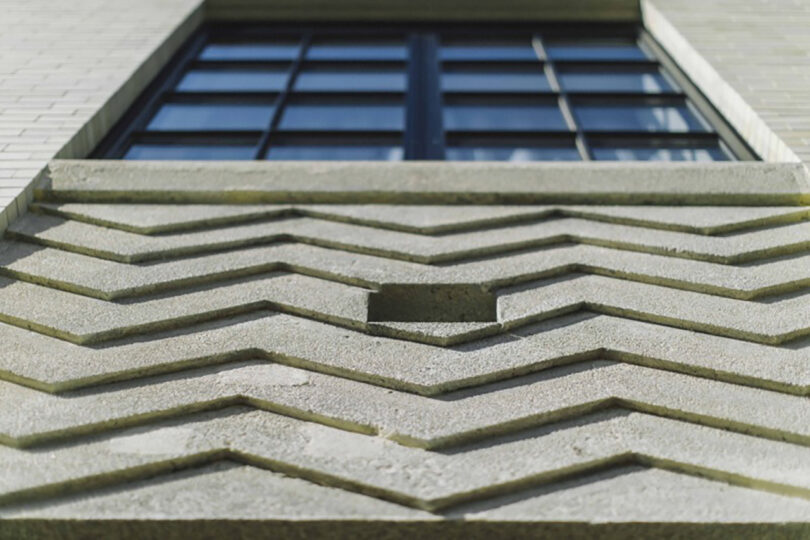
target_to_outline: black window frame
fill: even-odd
[[[515,144],[538,142],[552,145],[573,143],[582,161],[593,161],[593,148],[631,144],[646,148],[686,148],[719,147],[733,160],[748,161],[759,159],[750,147],[682,71],[655,39],[638,24],[592,23],[498,23],[496,27],[474,23],[315,23],[257,24],[208,22],[202,24],[164,67],[90,155],[90,159],[122,159],[133,143],[166,142],[177,144],[216,140],[223,146],[241,141],[256,145],[253,160],[264,160],[273,137],[302,141],[340,135],[352,140],[396,141],[400,131],[278,131],[285,105],[299,96],[293,92],[297,77],[304,67],[336,66],[342,62],[309,60],[305,58],[308,46],[325,35],[336,39],[402,36],[409,50],[409,60],[367,62],[386,68],[406,67],[407,86],[404,92],[375,92],[371,94],[381,100],[402,100],[405,117],[401,140],[405,160],[444,160],[447,143],[462,140],[513,140]],[[535,61],[548,81],[550,89],[532,94],[488,91],[478,92],[441,92],[441,64],[439,60],[439,34],[446,38],[505,38],[529,34],[540,57]],[[568,128],[564,131],[542,130],[466,132],[460,133],[442,128],[443,100],[473,100],[478,93],[483,98],[497,97],[506,101],[532,99],[557,104]],[[574,104],[583,100],[597,100],[605,104],[636,103],[685,103],[710,127],[706,132],[662,133],[643,131],[588,131],[576,120]],[[273,114],[263,130],[227,131],[147,131],[146,127],[163,104],[169,102],[191,102],[209,99],[234,100],[236,94],[240,98],[274,104]],[[273,92],[176,92],[175,88],[189,68],[234,69],[240,67],[290,67],[285,87]],[[560,85],[557,75],[572,69],[597,72],[607,66],[625,70],[655,70],[666,74],[675,84],[675,90],[656,94],[637,92],[569,92]],[[653,57],[648,60],[610,61],[555,60],[544,53],[548,39],[562,40],[584,35],[591,39],[627,39],[637,43]],[[197,57],[209,42],[282,39],[297,38],[301,44],[296,57],[288,61],[205,61]],[[306,99],[356,99],[359,93],[307,92]],[[489,64],[481,61],[447,61],[455,67]]]

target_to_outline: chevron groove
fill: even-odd
[[[572,217],[619,224],[708,235],[734,232],[750,228],[782,225],[808,219],[810,210],[793,207],[705,207],[573,206],[477,206],[451,207],[388,205],[199,205],[54,204],[41,203],[32,205],[32,210],[59,217],[140,234],[170,233],[198,228],[234,225],[243,222],[280,217],[309,217],[414,233],[437,234],[500,226],[559,217]]]
[[[6,234],[12,238],[122,262],[136,262],[185,256],[226,249],[291,240],[318,246],[427,264],[444,263],[524,249],[571,242],[728,264],[745,262],[808,251],[810,247],[810,223],[799,223],[727,237],[712,237],[566,218],[555,221],[432,237],[336,222],[327,222],[309,218],[289,218],[269,222],[242,225],[221,229],[186,232],[173,235],[145,236],[44,215],[27,214],[10,226]]]
[[[474,283],[493,288],[519,285],[530,281],[561,276],[571,273],[588,273],[746,300],[804,289],[810,286],[809,256],[748,267],[739,267],[582,245],[558,247],[535,252],[507,255],[494,259],[440,266],[430,266],[339,251],[302,244],[286,244],[246,248],[234,251],[146,265],[134,265],[90,257],[75,253],[13,242],[0,243],[0,262],[9,261],[0,270],[9,277],[106,300],[130,297],[276,271],[286,271],[367,288],[374,288],[386,283]]]
[[[9,350],[0,359],[0,377],[49,392],[77,390],[86,386],[219,363],[263,357],[275,362],[424,395],[436,395],[461,388],[488,383],[602,355],[615,360],[782,392],[803,395],[810,394],[810,362],[805,352],[771,347],[604,316],[575,320],[561,327],[543,325],[522,339],[503,342],[496,340],[484,347],[464,351],[377,337],[285,315],[275,315],[269,318],[238,320],[227,326],[197,328],[195,333],[180,335],[171,334],[152,341],[127,341],[100,349],[90,349],[45,336],[35,336],[19,328],[0,324],[0,337]],[[313,335],[327,335],[334,345],[327,351],[319,346]],[[701,350],[703,355],[693,356],[681,351]],[[657,337],[654,343],[648,342],[651,332]]]
[[[348,184],[320,189],[304,174],[301,187],[284,191],[272,182],[293,182],[285,165],[272,169],[270,185],[245,172],[225,197],[203,172],[199,187],[170,166],[143,165],[143,187],[106,177],[108,164],[85,165],[94,171],[88,179],[73,176],[83,169],[56,163],[50,188],[40,189],[34,211],[11,223],[0,251],[0,515],[108,486],[124,490],[152,476],[230,461],[334,489],[399,504],[412,515],[443,519],[469,505],[636,464],[772,494],[804,505],[810,497],[810,348],[798,339],[809,335],[810,209],[796,206],[672,206],[681,203],[751,204],[755,199],[781,205],[805,199],[797,169],[768,169],[773,186],[746,184],[746,192],[729,191],[734,168],[713,168],[704,194],[649,187],[669,173],[636,170],[623,193],[608,197],[589,183],[619,181],[612,171],[516,170],[515,176],[494,194],[479,169],[470,169],[473,188],[453,206],[434,205],[459,196],[451,185],[423,195],[405,177],[401,188],[370,177],[362,165]],[[157,204],[167,170],[176,176],[177,198],[194,204]],[[581,205],[581,203],[654,201],[668,206]],[[565,177],[584,178],[564,197]],[[384,185],[378,192],[354,192],[354,185]]]
[[[637,410],[776,439],[810,445],[810,425],[805,421],[810,413],[810,399],[625,364],[593,360],[586,365],[557,368],[530,377],[518,386],[507,386],[483,392],[481,388],[465,390],[436,399],[393,391],[363,383],[279,365],[252,362],[232,364],[226,368],[207,368],[177,376],[161,377],[147,385],[117,384],[100,392],[92,390],[54,395],[0,381],[4,401],[0,402],[0,438],[5,445],[26,446],[159,418],[245,403],[276,412],[367,433],[385,433],[388,438],[407,445],[428,448],[443,447],[562,419],[618,404]],[[686,397],[678,393],[689,390]]]
[[[600,413],[577,422],[540,428],[527,436],[483,446],[463,448],[446,454],[399,446],[378,438],[345,432],[268,413],[236,409],[227,413],[206,414],[181,426],[165,423],[69,446],[56,447],[35,455],[36,468],[23,475],[18,463],[32,459],[17,449],[1,448],[3,469],[0,504],[53,491],[54,484],[62,490],[88,489],[106,476],[119,482],[180,463],[187,465],[228,458],[324,484],[333,485],[422,509],[434,511],[536,485],[556,481],[611,465],[639,462],[783,494],[810,498],[810,483],[807,478],[810,449],[636,413]],[[710,442],[718,452],[695,459],[688,450],[696,442]],[[373,459],[389,473],[382,476],[362,465],[361,459]],[[745,460],[742,449],[760,459],[756,468]],[[57,467],[59,463],[74,463],[76,468]],[[424,482],[425,477],[438,477],[438,482]],[[600,444],[587,444],[598,439]]]

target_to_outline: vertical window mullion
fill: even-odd
[[[270,138],[272,134],[277,128],[290,94],[293,90],[295,82],[299,74],[306,55],[312,40],[311,34],[307,33],[302,37],[298,54],[290,67],[289,75],[284,88],[279,94],[274,105],[274,110],[267,127],[263,132],[256,147],[256,151],[253,158],[255,160],[262,160],[267,153],[270,143]]]
[[[582,160],[585,161],[592,161],[593,157],[585,133],[579,127],[573,112],[573,108],[567,94],[560,84],[556,74],[556,69],[553,61],[548,55],[540,35],[535,35],[532,41],[532,45],[543,63],[544,72],[548,80],[552,91],[558,94],[558,103],[563,116],[570,130],[575,131],[575,144]]]
[[[439,84],[438,39],[436,34],[411,34],[409,42],[408,88],[406,105],[405,160],[444,160],[444,138],[441,113],[441,95]]]
[[[404,160],[411,160],[419,159],[424,154],[423,117],[422,107],[423,73],[422,69],[423,59],[423,42],[420,34],[409,34],[408,72],[408,81],[406,101],[406,118],[404,138]]]
[[[435,32],[424,36],[423,57],[423,62],[424,75],[423,80],[425,119],[424,126],[425,152],[421,159],[432,160],[445,160],[445,147],[442,108],[442,95],[440,84],[439,37]]]

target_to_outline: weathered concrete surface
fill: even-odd
[[[529,189],[528,205],[414,204],[362,204],[366,191],[342,204],[321,204],[321,176],[304,167],[237,166],[232,177],[221,167],[200,183],[263,186],[297,180],[296,200],[272,205],[258,191],[236,204],[131,203],[163,196],[155,186],[178,172],[176,165],[126,164],[119,179],[105,163],[94,166],[55,164],[54,192],[44,192],[34,211],[12,224],[0,248],[0,537],[58,535],[178,536],[175,523],[209,523],[204,534],[327,536],[319,523],[353,537],[464,536],[572,536],[798,537],[810,531],[810,330],[807,207],[773,204],[770,180],[800,201],[802,176],[790,167],[763,168],[736,187],[746,204],[707,205],[718,183],[736,180],[736,168],[694,168],[694,205],[676,206],[670,192],[649,205],[637,187],[651,169],[623,176],[601,167],[502,170],[504,191]],[[623,194],[628,205],[602,204],[533,204],[552,183],[593,187],[599,177]],[[431,192],[460,193],[484,178],[485,168],[470,175],[450,174]],[[365,190],[386,185],[349,167],[323,166]],[[391,173],[418,196],[425,167]],[[119,183],[110,203],[97,202],[94,192]],[[686,166],[668,180],[691,177]]]
[[[75,202],[208,203],[299,203],[487,204],[592,203],[601,204],[793,205],[810,202],[810,182],[807,170],[800,164],[776,164],[745,162],[696,164],[625,162],[500,164],[459,162],[438,164],[433,163],[291,162],[262,163],[258,162],[221,163],[207,162],[144,162],[57,160],[49,164],[49,175],[36,190],[37,197],[51,201]]]

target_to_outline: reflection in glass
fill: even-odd
[[[441,60],[454,61],[472,61],[476,60],[489,61],[537,61],[538,57],[529,39],[524,42],[512,44],[494,43],[479,43],[444,45],[440,49],[439,55]]]
[[[648,60],[647,55],[634,43],[610,41],[602,42],[560,42],[548,44],[545,49],[549,57],[553,60]]]
[[[446,159],[460,161],[505,161],[518,162],[541,161],[572,161],[580,159],[578,151],[571,147],[451,147],[446,148]]]
[[[587,130],[636,131],[661,132],[680,132],[703,131],[707,130],[701,121],[685,106],[588,106],[575,106],[575,112],[582,127]]]
[[[446,130],[502,130],[506,131],[545,130],[568,130],[567,126],[559,109],[554,105],[500,104],[480,105],[446,105],[443,112],[444,126]]]
[[[608,72],[563,72],[558,75],[563,89],[573,92],[632,92],[655,93],[672,92],[674,89],[661,73],[625,72]]]
[[[693,161],[697,162],[718,161],[725,161],[730,159],[720,148],[611,148],[593,148],[592,151],[595,159],[600,160],[641,161]]]
[[[400,131],[404,129],[404,108],[400,105],[371,105],[348,103],[350,104],[292,104],[284,110],[279,129],[286,130],[392,130]]]
[[[177,145],[133,144],[123,158],[129,160],[245,160],[252,159],[255,151],[254,146],[230,145],[213,146],[209,145]]]
[[[207,45],[199,55],[200,60],[210,60],[223,61],[236,60],[234,61],[245,60],[271,61],[278,60],[294,60],[298,55],[300,47],[297,43],[247,43],[243,44],[213,44]]]
[[[295,90],[304,91],[405,91],[407,83],[405,74],[401,72],[387,72],[383,71],[373,72],[327,71],[304,71],[298,77],[295,84]]]
[[[288,76],[288,71],[228,70],[194,70],[187,73],[176,87],[178,91],[242,92],[280,91],[285,87]]]
[[[336,42],[330,43],[313,44],[307,52],[307,59],[314,60],[406,60],[409,54],[405,44],[385,42],[381,43],[354,43]]]
[[[401,147],[385,146],[333,145],[313,145],[311,146],[271,146],[268,152],[267,159],[274,160],[336,160],[359,161],[399,161],[403,159],[405,153]]]
[[[539,92],[550,91],[550,87],[546,77],[541,73],[539,63],[537,72],[493,72],[489,71],[479,72],[453,71],[443,73],[441,77],[441,86],[443,91],[460,92],[466,92],[484,91],[495,92],[499,91],[506,92]]]
[[[272,105],[211,104],[182,104],[174,103],[163,105],[146,128],[151,130],[263,130],[267,128],[274,109]]]

